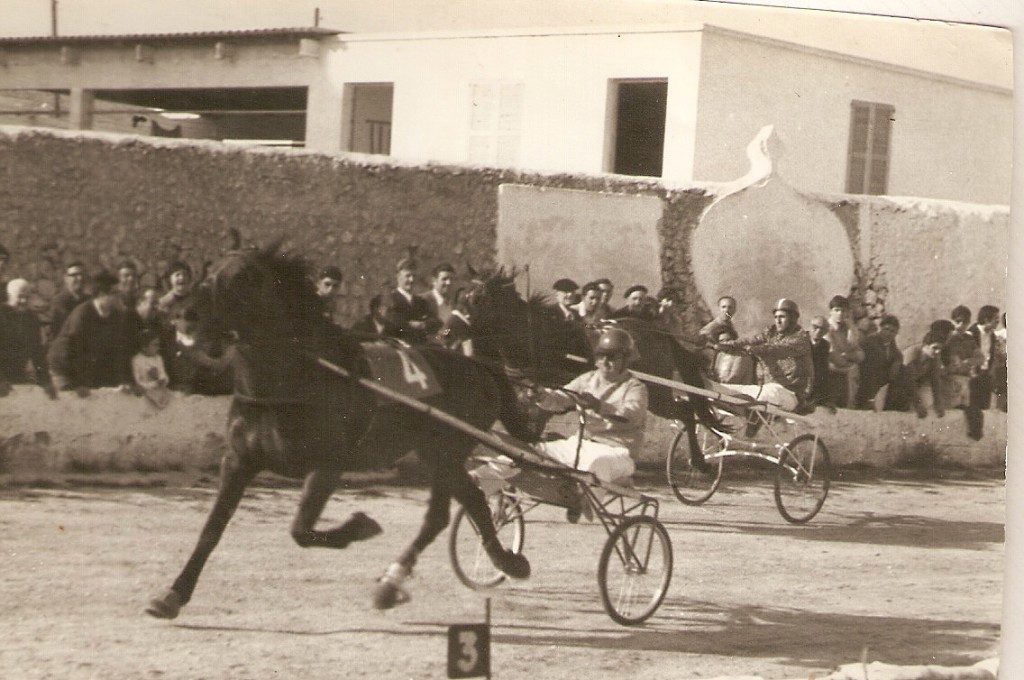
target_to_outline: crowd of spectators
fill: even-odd
[[[786,381],[780,374],[788,370],[770,371],[772,380],[786,385],[802,405],[810,408],[913,411],[923,419],[930,411],[942,418],[949,409],[964,410],[967,437],[982,439],[984,428],[984,411],[992,408],[1007,411],[1006,318],[996,306],[986,305],[980,308],[974,325],[970,308],[958,304],[947,319],[935,320],[920,340],[900,348],[896,340],[900,330],[899,318],[888,314],[854,323],[850,316],[850,302],[845,296],[837,295],[828,302],[828,315],[813,315],[803,348],[790,351],[784,357],[796,366],[808,352],[810,359],[805,382]],[[720,313],[701,331],[716,352],[711,371],[713,379],[727,385],[744,384],[749,380],[749,367],[738,368],[739,356],[727,351],[738,346],[759,358],[759,367],[777,359],[777,353],[767,357],[754,351],[758,342],[737,340],[730,322],[735,310],[735,299],[727,296],[719,300]],[[792,301],[781,300],[775,310],[776,317],[788,305],[799,319],[799,310]],[[804,332],[796,324],[788,329],[792,337],[802,336]]]
[[[200,345],[194,338],[195,313],[191,306],[193,272],[186,262],[173,262],[164,273],[162,286],[142,286],[137,264],[130,260],[121,261],[112,271],[102,270],[91,276],[84,262],[72,259],[63,269],[63,287],[51,297],[48,309],[34,309],[31,302],[38,299],[32,283],[20,277],[7,282],[1,277],[11,254],[0,246],[0,283],[7,298],[0,308],[0,393],[8,394],[11,385],[36,384],[54,398],[64,391],[86,397],[93,389],[111,387],[144,397],[158,409],[168,405],[172,391],[205,394],[228,394],[232,388],[231,366],[220,360],[227,345]]]
[[[924,336],[904,345],[897,342],[901,321],[892,314],[854,319],[849,298],[836,294],[819,313],[811,316],[808,331],[801,326],[799,308],[793,300],[781,299],[774,310],[772,323],[766,330],[741,338],[734,322],[738,300],[729,294],[718,299],[711,319],[700,329],[698,338],[682,337],[689,343],[703,348],[709,379],[743,393],[743,386],[756,385],[751,394],[797,411],[851,409],[882,411],[911,411],[924,418],[930,411],[941,418],[950,408],[964,411],[967,436],[980,440],[984,429],[984,411],[992,408],[1007,411],[1006,318],[995,305],[982,306],[973,325],[971,310],[960,304],[951,311],[949,319],[936,320]],[[613,306],[614,283],[603,278],[580,285],[563,277],[554,283],[555,310],[569,323],[580,323],[596,340],[601,326],[627,316],[661,323],[665,329],[677,329],[671,318],[679,296],[669,287],[652,296],[644,284],[633,284],[625,289],[621,306]]]
[[[913,411],[923,418],[930,411],[941,417],[950,409],[963,409],[968,437],[982,438],[985,409],[1007,410],[1006,317],[993,305],[982,306],[973,325],[971,309],[958,304],[947,319],[936,320],[923,337],[900,347],[900,321],[894,316],[853,319],[850,301],[843,295],[834,296],[820,314],[812,315],[806,332],[800,324],[800,309],[792,300],[779,300],[768,330],[742,338],[734,323],[738,301],[728,294],[718,299],[712,317],[689,342],[703,348],[709,380],[731,386],[783,387],[782,400],[790,407]],[[0,245],[0,286],[7,299],[0,309],[0,392],[7,393],[11,384],[35,383],[52,395],[68,390],[83,395],[98,387],[116,387],[146,397],[156,408],[167,406],[171,392],[226,394],[233,388],[227,339],[215,345],[197,344],[192,299],[193,272],[186,262],[173,262],[163,273],[162,286],[141,286],[138,265],[126,259],[111,272],[101,271],[90,277],[84,262],[75,259],[64,267],[64,287],[51,298],[49,309],[40,313],[32,309],[33,284],[20,277],[7,282],[2,276],[11,254]],[[454,266],[445,262],[431,269],[429,288],[417,293],[418,265],[412,253],[395,266],[395,288],[371,297],[367,314],[348,329],[360,338],[392,337],[412,343],[434,342],[472,356],[471,320],[463,289],[454,289]],[[613,305],[614,284],[605,277],[580,285],[566,277],[554,283],[552,313],[566,324],[577,324],[596,342],[604,325],[627,316],[646,319],[678,332],[672,318],[679,300],[676,290],[664,288],[652,296],[642,283],[625,288],[621,305]],[[313,281],[326,317],[337,323],[335,304],[344,277],[339,267],[326,265]]]

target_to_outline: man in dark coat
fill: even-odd
[[[64,323],[59,334],[49,348],[48,360],[55,387],[59,390],[75,390],[82,394],[93,388],[131,385],[130,361],[133,344],[128,335],[130,326],[120,305],[120,299],[116,290],[117,278],[110,273],[102,272],[95,278],[93,299],[75,308]]]
[[[316,280],[316,292],[322,303],[324,317],[333,323],[337,323],[336,317],[336,303],[343,279],[343,274],[338,266],[328,265],[321,270]]]
[[[830,352],[830,345],[827,338],[829,327],[828,321],[824,316],[818,315],[811,319],[810,328],[810,334],[812,349],[812,361],[814,369],[814,375],[811,385],[810,402],[816,406],[820,405],[834,411],[835,407],[831,402],[831,394],[829,380],[828,359]]]
[[[369,340],[380,337],[397,337],[397,331],[388,319],[390,295],[377,294],[370,300],[368,314],[356,321],[348,331],[362,340]]]
[[[426,330],[428,337],[434,338],[451,316],[453,308],[451,292],[451,288],[455,275],[454,266],[449,263],[441,263],[432,269],[431,289],[420,296],[426,303],[430,316]]]
[[[55,295],[51,300],[49,316],[48,340],[52,342],[59,334],[64,322],[76,307],[89,299],[85,287],[87,275],[85,265],[80,261],[74,261],[65,266],[64,282],[65,288]]]
[[[870,409],[874,406],[873,401],[882,388],[895,382],[902,366],[903,357],[895,342],[900,326],[897,316],[885,315],[880,319],[878,332],[868,336],[861,342],[865,358],[860,365],[860,378],[855,400],[855,409]],[[887,397],[884,402],[891,403],[891,399]]]
[[[394,328],[395,337],[412,344],[425,344],[427,340],[428,326],[432,319],[429,308],[425,300],[414,293],[413,289],[416,279],[417,265],[413,257],[405,257],[396,266],[396,289],[391,292],[390,297],[391,303],[387,319]]]

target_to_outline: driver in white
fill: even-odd
[[[625,329],[609,328],[602,333],[594,350],[596,369],[577,377],[565,385],[565,389],[577,394],[576,398],[586,410],[581,442],[579,433],[569,438],[540,443],[536,448],[548,456],[573,467],[579,451],[578,469],[592,472],[600,481],[609,482],[630,477],[635,470],[634,454],[638,454],[642,443],[648,408],[647,387],[627,369],[628,363],[639,358],[633,339]],[[557,389],[545,391],[538,404],[544,410],[558,411],[573,408],[576,400],[568,394]]]

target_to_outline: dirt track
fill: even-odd
[[[627,629],[614,624],[603,612],[594,575],[604,533],[597,524],[568,525],[556,508],[539,508],[527,526],[526,552],[535,570],[529,581],[503,586],[492,594],[494,678],[691,678],[754,673],[768,679],[822,677],[841,663],[859,660],[866,646],[868,659],[900,664],[964,665],[997,655],[1002,585],[1004,497],[1003,480],[948,481],[868,480],[836,483],[822,513],[806,527],[787,525],[775,510],[768,477],[729,483],[703,508],[689,508],[666,498],[661,513],[672,537],[676,564],[668,599],[645,626]],[[191,549],[213,497],[209,487],[157,489],[7,489],[0,491],[0,528],[5,564],[0,576],[0,676],[11,678],[445,678],[446,626],[483,620],[483,598],[459,585],[447,561],[447,532],[423,556],[410,587],[413,601],[387,614],[369,608],[371,583],[412,536],[423,514],[425,491],[406,487],[376,487],[339,491],[324,516],[335,521],[360,508],[383,524],[386,534],[342,552],[298,549],[287,534],[298,491],[291,488],[260,488],[250,492],[209,563],[192,602],[173,623],[151,619],[141,612],[147,600],[170,584]]]

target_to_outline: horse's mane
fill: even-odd
[[[285,308],[293,322],[307,324],[322,321],[321,304],[312,281],[307,274],[311,269],[310,262],[300,254],[285,250],[281,240],[276,240],[263,247],[247,251],[245,255],[270,271],[273,276],[273,283],[282,299],[289,301]]]
[[[481,274],[477,277],[489,294],[503,302],[516,301],[526,304],[529,309],[534,310],[550,309],[553,305],[550,296],[542,292],[536,291],[531,292],[525,299],[519,294],[515,286],[515,281],[517,274],[514,268],[510,270],[504,266],[500,266],[492,272]]]
[[[497,270],[478,276],[477,280],[484,289],[493,313],[488,315],[491,325],[484,330],[484,338],[493,337],[501,347],[500,352],[503,358],[511,367],[523,369],[536,369],[545,374],[564,366],[566,354],[589,356],[589,345],[581,326],[576,334],[572,325],[566,325],[559,310],[546,293],[534,291],[523,297],[515,288],[515,272],[500,266]],[[487,347],[498,349],[494,344]]]

